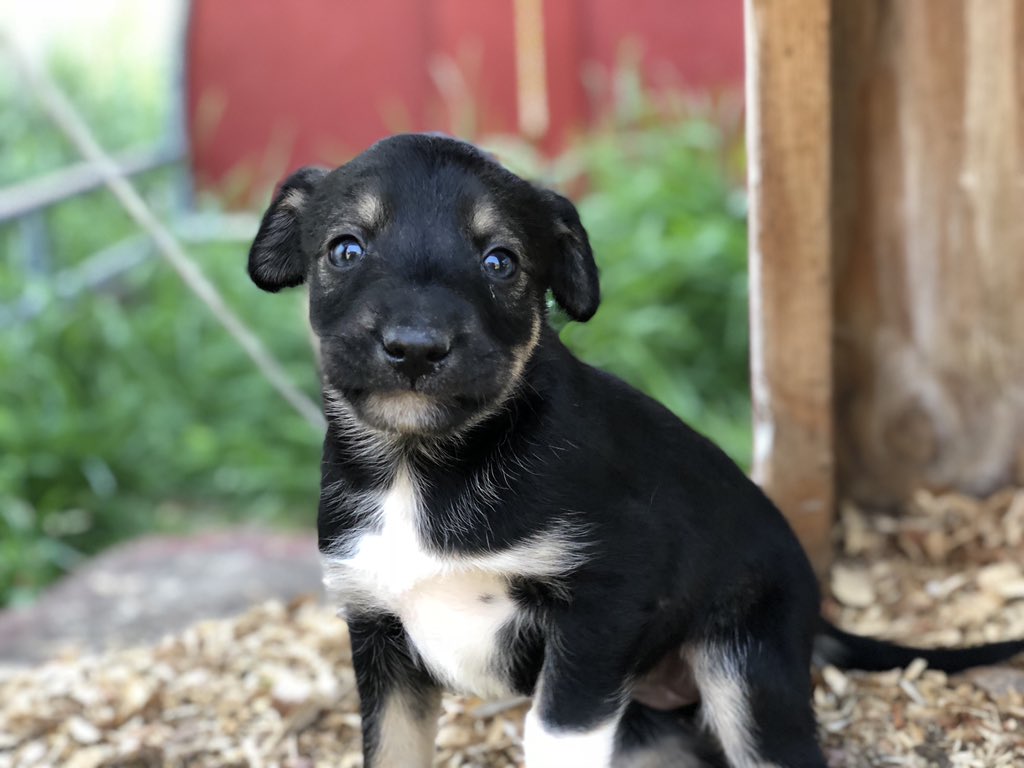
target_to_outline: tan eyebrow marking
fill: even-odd
[[[298,212],[302,209],[306,201],[307,195],[303,191],[296,189],[289,189],[285,194],[278,206]]]
[[[365,192],[358,197],[354,202],[354,210],[355,216],[359,219],[359,223],[368,229],[375,229],[382,225],[385,217],[385,210],[383,202],[380,197],[373,193],[369,192]]]
[[[500,213],[494,205],[486,201],[482,201],[475,206],[472,213],[470,224],[472,230],[475,235],[480,236],[488,233],[497,228],[501,220]]]

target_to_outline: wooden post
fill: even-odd
[[[859,0],[834,4],[834,221],[836,406],[839,485],[844,495],[866,505],[887,506],[906,500],[918,487],[953,488],[984,494],[1010,481],[1024,482],[1024,63],[1024,4],[1016,0]]]
[[[867,506],[886,507],[906,502],[917,488],[954,488],[981,495],[1010,482],[1024,483],[1024,155],[1024,4],[1016,0],[873,0],[746,0],[751,228],[752,373],[755,416],[755,476],[786,513],[818,566],[826,564],[835,494]]]
[[[746,0],[747,111],[750,217],[751,344],[754,421],[754,476],[787,516],[819,571],[828,565],[834,506],[833,470],[830,174],[830,0]]]

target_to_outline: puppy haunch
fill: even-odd
[[[574,358],[545,321],[548,290],[572,319],[588,320],[599,304],[598,275],[586,232],[569,200],[523,181],[465,142],[408,134],[385,140],[337,170],[302,169],[287,180],[265,215],[249,256],[249,275],[265,291],[307,283],[311,326],[319,341],[328,431],[324,443],[318,528],[328,590],[349,624],[361,703],[365,768],[429,766],[443,687],[488,696],[533,695],[524,744],[528,768],[605,768],[609,766],[824,766],[810,700],[812,643],[823,660],[855,667],[905,663],[917,655],[946,670],[996,660],[1024,649],[1021,641],[961,650],[922,651],[848,635],[820,620],[816,579],[788,524],[767,498],[718,448],[647,396]]]

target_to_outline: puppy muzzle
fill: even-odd
[[[325,385],[335,401],[343,400],[351,414],[373,429],[406,435],[440,435],[454,431],[488,411],[504,392],[512,369],[511,356],[474,334],[450,332],[446,329],[426,326],[398,325],[371,332],[365,330],[321,337]]]

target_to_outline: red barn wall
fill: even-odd
[[[441,130],[470,138],[497,132],[515,132],[518,128],[514,0],[304,0],[287,4],[277,0],[193,0],[187,45],[187,106],[193,168],[200,189],[215,190],[230,203],[244,202],[263,193],[291,169],[306,163],[337,164],[386,134],[405,130]],[[610,74],[627,40],[639,42],[645,78],[655,87],[713,90],[741,88],[743,73],[742,0],[544,0],[543,19],[549,128],[539,141],[547,150],[556,150],[572,132],[592,121],[596,109],[584,88],[582,71],[593,63]],[[433,71],[442,73],[440,81],[462,85],[440,89]]]

